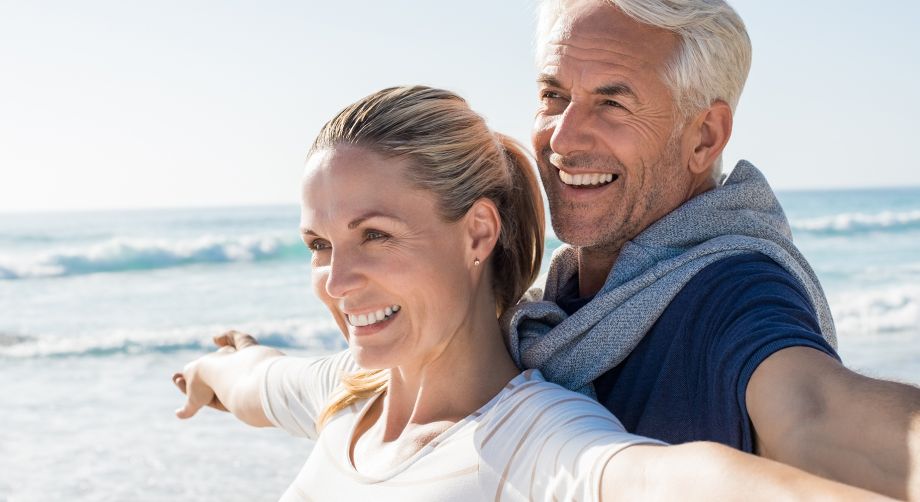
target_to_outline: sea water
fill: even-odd
[[[274,207],[0,215],[0,501],[88,500],[93,501],[192,500],[233,501],[276,500],[296,474],[311,449],[311,443],[273,430],[257,430],[240,424],[228,415],[207,408],[189,421],[179,421],[172,413],[184,400],[169,378],[187,362],[213,349],[210,337],[232,328],[252,333],[265,343],[297,355],[325,354],[344,348],[343,338],[309,288],[309,254],[298,238],[298,208]],[[920,384],[920,189],[780,193],[797,242],[817,272],[828,296],[838,329],[840,352],[846,365],[873,376]],[[548,252],[560,244],[552,236],[547,243]]]

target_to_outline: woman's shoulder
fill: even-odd
[[[544,424],[554,423],[561,418],[569,419],[580,416],[583,421],[603,421],[616,430],[624,430],[623,426],[615,416],[594,399],[547,381],[539,370],[531,369],[523,372],[509,382],[500,394],[497,402],[489,414],[499,425],[508,422],[536,424],[540,422]]]

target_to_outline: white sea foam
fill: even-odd
[[[266,322],[247,323],[233,326],[221,325],[205,325],[162,330],[121,330],[104,333],[75,336],[52,334],[29,336],[7,334],[0,336],[0,358],[77,357],[101,357],[118,354],[168,353],[186,350],[209,351],[214,349],[212,337],[232,329],[251,334],[263,344],[282,349],[292,349],[320,353],[345,348],[345,341],[337,326],[329,321],[306,321],[299,319],[289,319]]]
[[[853,336],[882,335],[886,333],[911,333],[920,334],[920,285],[902,284],[885,288],[874,288],[863,290],[841,292],[829,298],[837,329],[841,336]]]
[[[69,276],[102,272],[113,272],[156,269],[196,264],[258,261],[276,259],[296,252],[302,245],[294,238],[285,239],[275,236],[248,236],[234,237],[208,235],[186,240],[140,239],[115,238],[85,248],[51,251],[28,257],[0,257],[0,279],[16,279]]]
[[[886,231],[895,231],[914,228],[920,228],[920,209],[911,211],[899,212],[886,211],[872,214],[866,213],[846,213],[800,220],[791,221],[791,225],[794,231],[835,234],[857,232]]]

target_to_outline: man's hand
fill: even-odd
[[[181,419],[186,419],[195,415],[202,407],[207,406],[223,411],[230,411],[244,422],[258,426],[270,425],[262,412],[258,399],[258,393],[250,378],[253,369],[263,361],[283,355],[280,351],[267,347],[260,346],[252,336],[235,331],[229,331],[213,338],[214,343],[219,347],[217,351],[199,358],[187,364],[182,371],[173,375],[173,382],[187,397],[184,406],[176,410],[176,416]]]
[[[763,361],[753,374],[746,390],[747,407],[756,433],[756,447],[759,454],[828,478],[902,499],[920,500],[920,389],[908,385],[873,379],[852,372],[824,353],[807,347],[793,347],[778,351]]]

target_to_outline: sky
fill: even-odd
[[[529,130],[537,104],[533,50],[534,0],[431,2],[400,0],[328,1],[256,1],[0,0],[0,212],[298,203],[298,182],[307,148],[323,123],[352,101],[386,86],[418,83],[451,89],[463,95],[491,126],[529,144]],[[920,131],[920,36],[913,26],[920,17],[920,1],[867,2],[823,0],[736,0],[731,2],[746,22],[754,47],[753,66],[735,118],[734,134],[724,154],[727,167],[743,158],[756,163],[778,190],[920,185],[920,169],[911,149]]]

